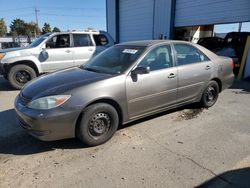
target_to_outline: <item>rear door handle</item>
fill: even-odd
[[[169,78],[172,79],[170,78],[175,78],[177,76],[173,73],[169,73],[171,74],[167,77]]]
[[[205,68],[205,70],[207,70],[211,69],[211,68],[208,64]]]

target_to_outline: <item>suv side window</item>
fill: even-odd
[[[95,39],[96,46],[104,46],[108,44],[109,43],[108,39],[105,35],[101,34],[97,35],[93,35],[94,41]]]
[[[80,47],[93,46],[92,39],[91,41],[90,35],[86,34],[73,34],[74,46],[75,47]]]
[[[68,34],[61,34],[63,35],[58,35],[54,36],[46,42],[46,48],[66,48],[70,47],[70,35]]]
[[[149,66],[151,71],[158,70],[166,68],[173,67],[173,63],[171,49],[170,45],[165,45],[163,46],[157,47],[149,52],[144,58],[139,65],[140,66],[145,67]]]
[[[195,63],[207,61],[209,61],[209,58],[201,52],[201,51],[194,47],[190,45],[186,44],[174,44],[175,49],[176,51],[177,61],[179,66],[182,65],[190,64]]]

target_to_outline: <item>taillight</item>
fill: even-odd
[[[234,62],[232,58],[231,60],[231,65],[233,71],[234,69]]]

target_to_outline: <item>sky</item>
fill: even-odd
[[[97,30],[106,30],[106,0],[0,0],[0,18],[4,18],[9,32],[9,26],[12,20],[16,18],[20,18],[27,22],[36,21],[35,12],[35,7],[38,11],[38,24],[41,29],[45,22],[49,23],[52,29],[57,26],[61,31],[72,30],[81,30],[85,29],[89,27],[94,28]]]

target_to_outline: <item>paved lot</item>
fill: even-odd
[[[24,131],[16,125],[13,101],[18,92],[12,89],[4,79],[0,77],[0,187],[120,187],[192,187],[196,186],[209,187],[250,187],[250,114],[250,82],[236,82],[232,88],[222,92],[216,105],[209,109],[200,110],[191,106],[153,116],[149,118],[138,121],[119,130],[111,140],[105,144],[97,147],[87,148],[75,139],[53,142],[41,142],[31,137]]]

